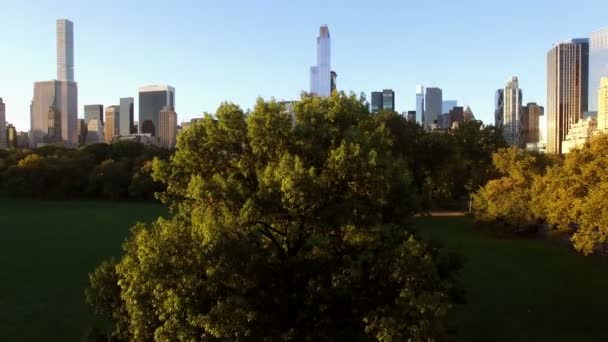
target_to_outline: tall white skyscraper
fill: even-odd
[[[320,29],[319,37],[317,39],[317,65],[310,68],[310,92],[319,96],[326,97],[331,95],[331,88],[332,81],[330,57],[331,56],[330,49],[330,34],[327,25],[323,25]]]
[[[421,125],[424,121],[424,107],[425,109],[424,100],[424,86],[422,85],[417,85],[416,88],[416,122],[420,123]]]
[[[518,146],[520,142],[520,123],[522,112],[522,91],[519,87],[518,78],[513,76],[507,83],[504,89],[503,117],[503,124],[502,129],[505,140],[509,146]]]
[[[73,23],[66,19],[59,19],[56,21],[57,49],[57,79],[60,81],[74,81],[74,46]]]

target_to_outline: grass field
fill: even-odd
[[[424,217],[415,221],[421,233],[442,242],[447,250],[458,252],[465,256],[466,264],[463,273],[463,282],[467,290],[467,304],[455,310],[455,318],[459,325],[459,341],[608,341],[608,327],[605,323],[605,313],[608,308],[608,259],[581,257],[557,243],[537,240],[495,238],[473,229],[468,219],[460,217]],[[79,341],[85,332],[95,321],[84,301],[83,294],[89,272],[103,259],[120,255],[120,244],[129,233],[129,227],[137,221],[151,221],[166,211],[158,205],[142,203],[92,201],[46,202],[0,199],[0,341]]]
[[[576,254],[563,245],[555,242],[527,239],[497,238],[471,228],[470,220],[460,217],[418,218],[416,222],[421,233],[442,242],[446,249],[464,255],[466,262],[463,274],[463,280],[467,293],[467,304],[456,311],[456,319],[459,324],[459,341],[608,341],[608,325],[605,320],[608,307],[608,260],[592,257],[584,257]]]
[[[79,341],[94,321],[89,308],[84,302],[84,290],[88,280],[88,274],[103,259],[120,255],[122,242],[128,234],[131,226],[137,221],[150,222],[166,211],[159,205],[145,203],[94,201],[41,202],[37,201],[0,199],[0,341]]]

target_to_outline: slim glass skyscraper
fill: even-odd
[[[598,91],[600,87],[600,81],[602,77],[608,77],[608,28],[591,33],[589,51],[589,73],[588,92],[589,90],[588,110],[594,112],[598,111]]]
[[[504,99],[504,89],[498,89],[495,94],[495,127],[498,128],[502,129],[503,125],[503,121]]]
[[[423,124],[424,120],[424,110],[425,106],[424,99],[424,86],[422,85],[417,85],[416,88],[416,121],[421,124]]]
[[[175,89],[167,85],[151,85],[139,89],[139,127],[141,133],[148,133],[153,136],[157,136],[159,128],[159,123],[160,111],[166,106],[173,108],[175,108]]]
[[[332,82],[331,67],[331,59],[330,36],[327,25],[320,26],[320,32],[317,41],[317,65],[311,67],[310,72],[310,92],[318,96],[327,97],[331,95]]]
[[[120,114],[119,131],[119,135],[126,136],[135,133],[134,130],[134,98],[130,97],[125,98],[120,98]]]
[[[503,118],[502,132],[505,140],[509,146],[519,146],[520,142],[520,128],[522,109],[522,91],[519,87],[518,78],[513,76],[507,83],[504,89],[504,102],[502,119]]]
[[[371,112],[373,113],[377,112],[383,108],[383,93],[381,92],[372,92],[371,95]]]
[[[391,111],[395,111],[395,94],[393,90],[391,89],[384,89],[382,93],[382,109],[385,110]]]
[[[57,49],[57,79],[60,81],[74,81],[74,38],[73,23],[66,19],[59,19],[56,21]]]
[[[557,44],[548,52],[547,61],[547,153],[562,154],[562,142],[568,133],[570,125],[577,123],[582,117],[584,112],[588,110],[589,39],[584,38],[580,39],[574,39]]]
[[[442,106],[443,102],[442,95],[442,91],[440,88],[428,87],[426,90],[425,99],[424,122],[424,128],[429,131],[430,131],[435,120],[437,120],[442,113]]]

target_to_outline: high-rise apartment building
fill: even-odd
[[[38,143],[42,142],[48,134],[48,110],[52,106],[60,112],[61,118],[61,137],[55,137],[58,143],[68,146],[76,146],[78,142],[78,134],[77,119],[78,115],[77,96],[77,85],[74,81],[74,49],[73,24],[70,20],[60,19],[56,21],[57,75],[57,80],[34,82],[34,97],[30,109],[31,127],[29,137],[30,146],[36,147]]]
[[[166,106],[160,111],[159,128],[158,135],[161,146],[165,148],[171,148],[175,147],[176,143],[177,129],[177,114],[172,107]]]
[[[124,136],[137,133],[134,129],[134,98],[130,97],[125,98],[120,98],[120,116],[119,131],[119,135]]]
[[[381,92],[377,92],[377,91],[371,93],[371,112],[374,113],[379,111],[382,110],[383,106],[383,93]]]
[[[588,110],[589,39],[573,39],[555,45],[547,54],[547,145],[547,153],[556,154],[562,154],[562,142],[568,133],[569,127],[577,123],[583,117],[583,113]]]
[[[84,114],[85,122],[88,124],[89,121],[93,119],[98,119],[103,125],[103,115],[104,111],[103,109],[103,105],[99,104],[94,104],[90,105],[84,105]]]
[[[382,109],[384,110],[391,111],[395,111],[395,94],[393,90],[391,89],[384,89],[382,93]]]
[[[6,135],[7,131],[6,124],[6,112],[5,105],[3,102],[2,98],[0,98],[0,149],[7,148],[7,139]]]
[[[589,65],[588,88],[589,93],[588,100],[588,111],[594,112],[598,111],[598,95],[597,91],[600,87],[600,81],[602,77],[608,77],[608,28],[606,28],[592,33],[590,37],[589,46]]]
[[[422,85],[417,85],[416,88],[416,121],[421,124],[423,124],[424,120],[424,110],[425,106],[424,99],[424,86]]]
[[[519,146],[524,149],[529,144],[534,144],[540,142],[540,119],[544,114],[544,107],[538,105],[537,103],[532,102],[524,106],[522,112],[520,123],[520,141]]]
[[[432,87],[427,87],[426,90],[424,104],[425,104],[424,115],[424,128],[428,131],[430,131],[432,125],[439,117],[441,115],[443,102],[442,95],[442,91],[440,88]]]
[[[597,124],[598,131],[608,133],[608,77],[602,77],[600,83],[599,89],[597,93],[598,93]]]
[[[320,32],[317,41],[317,65],[310,67],[310,92],[318,96],[327,97],[331,95],[332,83],[330,35],[327,25],[320,26]]]
[[[149,134],[153,136],[157,136],[159,128],[159,123],[160,111],[165,107],[175,108],[175,90],[173,87],[166,85],[151,85],[139,89],[139,127],[140,133]]]
[[[111,143],[115,137],[119,136],[120,111],[120,106],[110,106],[106,108],[105,112],[104,133],[106,143]]]
[[[503,122],[502,129],[503,136],[506,142],[510,146],[520,146],[520,123],[522,108],[522,91],[519,87],[518,78],[513,76],[507,83],[504,89],[504,98],[502,118]]]
[[[59,19],[56,21],[57,51],[57,79],[60,81],[67,81],[74,82],[74,38],[73,23],[66,19]]]

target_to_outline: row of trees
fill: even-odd
[[[249,115],[233,104],[221,104],[214,117],[208,116],[178,136],[178,148],[168,161],[154,160],[152,176],[166,188],[158,197],[171,209],[171,217],[147,225],[139,223],[123,246],[124,257],[102,263],[91,275],[86,301],[113,322],[113,340],[288,341],[340,340],[357,341],[445,340],[450,331],[446,318],[453,306],[464,298],[457,281],[461,262],[421,239],[409,225],[411,215],[432,200],[457,198],[492,173],[491,151],[503,143],[496,131],[472,123],[453,135],[431,135],[394,113],[371,114],[363,98],[336,92],[329,98],[303,96],[291,115],[278,102],[259,100]]]
[[[608,195],[608,135],[603,134],[595,137],[583,147],[568,154],[564,158],[547,156],[524,151],[513,148],[501,150],[494,155],[493,160],[500,177],[491,181],[473,196],[473,211],[476,218],[482,221],[499,222],[515,230],[524,230],[536,227],[540,224],[547,224],[550,228],[570,234],[572,243],[577,250],[585,254],[590,254],[598,252],[606,253],[608,245],[608,208],[605,203]]]
[[[153,158],[167,159],[169,155],[169,151],[129,141],[121,141],[109,145],[104,143],[91,145],[75,150],[54,146],[46,146],[33,150],[0,150],[0,194],[45,199],[69,199],[86,197],[116,199],[134,198],[139,199],[151,199],[156,191],[162,190],[162,186],[151,178]]]

